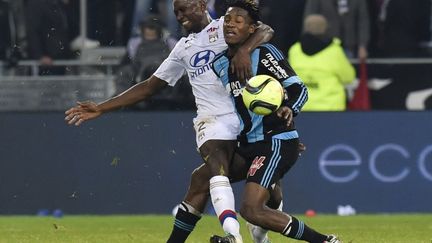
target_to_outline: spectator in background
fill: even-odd
[[[139,21],[144,18],[146,18],[153,13],[154,14],[156,13],[162,17],[167,26],[168,32],[169,35],[178,40],[182,35],[181,31],[181,27],[180,27],[174,14],[173,8],[171,0],[135,0],[135,6],[133,14],[131,32],[131,36],[136,36],[139,32]]]
[[[8,0],[0,0],[0,30],[2,30],[0,37],[0,60],[5,60],[7,67],[11,67],[16,65],[18,61],[21,57],[20,42],[19,38],[20,36],[18,25],[19,16],[17,16],[16,9],[13,5],[16,5],[23,2],[17,1],[11,2]]]
[[[349,61],[344,51],[338,38],[333,38],[328,35],[327,28],[328,24],[324,16],[313,14],[305,18],[304,25],[304,32],[301,37],[299,42],[295,43],[290,49],[288,55],[290,64],[304,82],[308,89],[309,93],[309,98],[302,111],[342,111],[346,110],[346,95],[344,86],[352,82],[355,78],[355,72],[354,68]]]
[[[11,25],[15,24],[10,22],[13,21],[13,17],[11,20],[11,10],[9,2],[10,1],[0,0],[0,29],[2,30],[2,34],[0,36],[0,60],[2,60],[6,59],[8,49],[11,48],[13,40],[15,37],[12,30],[11,29]]]
[[[311,14],[321,14],[327,19],[329,28],[329,34],[340,39],[347,55],[351,58],[357,57],[362,60],[364,60],[368,57],[367,46],[369,41],[370,35],[369,15],[368,11],[367,2],[364,0],[307,0],[304,15],[305,18]]]
[[[421,50],[420,45],[421,42],[426,42],[430,40],[431,0],[417,0],[413,1],[399,0],[374,0],[371,4],[372,9],[375,14],[374,18],[377,22],[373,24],[378,26],[376,43],[373,43],[372,47],[376,48],[377,56],[384,57],[414,57],[425,56],[426,52]]]
[[[140,22],[140,37],[131,38],[128,43],[127,52],[122,61],[122,67],[119,71],[116,80],[116,93],[118,94],[137,83],[139,81],[151,75],[168,55],[170,50],[167,44],[163,41],[162,36],[163,26],[158,16],[150,16]]]
[[[70,42],[67,17],[65,8],[68,3],[68,0],[28,0],[26,8],[27,24],[28,48],[29,58],[39,60],[42,66],[39,74],[44,75],[61,75],[65,73],[65,67],[52,67],[53,60],[58,59],[67,59],[71,57]]]
[[[271,41],[275,45],[286,53],[291,46],[299,40],[302,30],[303,17],[303,13],[305,6],[305,0],[262,0],[260,2],[260,6],[262,18],[262,21],[269,24],[275,31],[275,35]]]
[[[114,81],[115,83],[116,95],[124,91],[134,85],[138,82],[152,75],[163,61],[170,54],[170,49],[168,45],[162,38],[163,28],[164,27],[158,16],[153,15],[146,18],[140,22],[140,36],[136,37],[130,39],[127,46],[127,52],[122,61],[122,66],[119,70]],[[171,97],[176,90],[184,88],[181,84],[177,88],[167,89],[156,95],[152,99],[171,100],[176,103],[175,97]],[[142,102],[134,106],[134,108],[143,108],[148,102]],[[169,104],[159,102],[158,107]],[[188,82],[182,82],[183,84]]]

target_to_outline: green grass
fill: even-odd
[[[136,216],[66,216],[62,218],[27,216],[0,216],[0,243],[31,243],[35,242],[52,243],[66,242],[81,243],[87,242],[92,243],[120,243],[131,242],[164,243],[172,229],[173,216],[138,215]],[[337,233],[344,242],[361,243],[378,243],[382,242],[401,243],[432,243],[432,214],[391,214],[389,215],[360,215],[343,217],[331,215],[320,215],[308,218],[299,215],[307,224],[324,233]],[[221,234],[222,230],[214,216],[204,216],[188,239],[187,243],[206,243],[211,234]],[[270,236],[273,243],[292,242],[298,242],[271,232]],[[243,220],[241,221],[242,231],[246,243],[251,243]]]

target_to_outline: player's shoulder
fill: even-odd
[[[185,49],[184,48],[186,42],[186,38],[184,37],[183,37],[177,41],[174,46],[172,50],[171,49],[171,53],[173,53],[177,52],[181,49]]]
[[[258,47],[258,48],[263,55],[267,57],[272,57],[278,61],[281,60],[285,59],[285,55],[283,54],[281,50],[274,45],[270,43],[265,43],[259,46]]]
[[[226,58],[227,50],[225,50],[219,53],[214,57],[213,62],[219,61],[223,59],[228,59]]]
[[[176,55],[178,56],[182,56],[190,50],[193,45],[193,36],[189,35],[190,36],[180,38],[177,42],[173,49],[172,49],[171,53]]]
[[[219,23],[223,23],[224,19],[224,16],[219,16],[221,17],[215,19],[213,20]]]
[[[187,37],[181,37],[177,42],[174,48],[175,50],[175,48],[184,47],[191,38]]]
[[[223,25],[224,21],[223,17],[221,17],[217,19],[212,19],[210,23],[203,29],[203,32],[206,32],[208,34],[215,34],[213,33],[218,32],[222,33],[223,29]]]
[[[213,59],[211,67],[212,67],[218,77],[221,77],[223,74],[223,70],[228,67],[229,63],[229,61],[226,55],[226,50],[225,50],[215,56],[215,58]]]
[[[276,46],[270,43],[264,43],[257,47],[260,49],[267,52],[281,52]]]
[[[201,32],[205,33],[207,35],[215,35],[215,33],[219,32],[220,34],[223,30],[223,18],[218,18],[220,19],[212,19],[212,20]]]

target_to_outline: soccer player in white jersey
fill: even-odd
[[[191,34],[178,42],[168,57],[153,75],[146,80],[137,84],[117,96],[98,104],[91,102],[78,102],[77,106],[67,110],[65,119],[71,124],[79,125],[85,121],[98,117],[104,113],[134,104],[151,96],[168,85],[173,86],[186,72],[189,78],[197,107],[197,115],[194,119],[194,125],[196,132],[196,141],[201,155],[210,173],[209,180],[210,196],[216,213],[225,232],[235,236],[236,242],[242,242],[234,206],[234,195],[228,178],[230,162],[234,154],[236,139],[239,132],[239,121],[229,94],[213,72],[210,65],[215,55],[227,48],[223,35],[223,19],[217,20],[211,20],[207,13],[205,0],[173,0],[174,9],[178,22]],[[194,189],[190,188],[178,211],[174,225],[174,229],[168,242],[184,242],[198,221],[205,206],[199,199],[195,206],[193,200]],[[250,51],[272,37],[272,29],[262,24],[258,31],[244,45],[232,61],[234,71],[241,80],[250,75]],[[194,186],[194,177],[190,184]],[[189,196],[193,199],[188,201]]]

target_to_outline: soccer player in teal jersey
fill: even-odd
[[[224,18],[224,36],[229,48],[217,56],[213,63],[213,69],[231,95],[241,122],[241,132],[238,140],[240,144],[236,152],[252,165],[248,172],[241,205],[240,214],[250,223],[282,234],[287,237],[314,243],[330,242],[334,243],[341,242],[333,235],[324,235],[314,230],[295,217],[286,213],[266,207],[266,204],[270,198],[270,190],[291,168],[295,163],[298,157],[299,136],[294,124],[293,117],[299,114],[301,108],[307,100],[307,91],[306,87],[290,66],[281,52],[274,46],[270,44],[264,44],[252,51],[251,58],[253,75],[265,74],[271,76],[280,82],[284,88],[287,96],[278,110],[270,115],[264,116],[253,113],[244,106],[241,95],[242,83],[230,67],[231,60],[245,40],[255,32],[256,25],[259,20],[258,6],[251,0],[237,0],[230,3]],[[233,242],[234,237],[229,235],[224,237],[216,236],[210,238],[210,243],[229,243]]]

